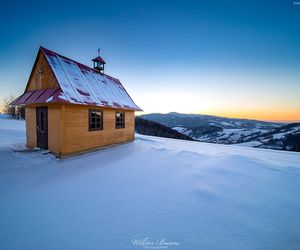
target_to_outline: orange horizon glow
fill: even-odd
[[[221,113],[217,113],[211,114],[217,116],[232,118],[246,119],[250,119],[257,120],[272,122],[292,123],[296,122],[300,122],[300,118],[299,114],[295,114],[291,113],[287,115],[285,113],[284,115],[280,114],[274,114],[271,112],[267,114],[262,114],[254,112],[252,113],[235,113],[227,112],[229,113],[223,112],[219,112]]]
[[[270,122],[289,123],[295,123],[300,122],[300,112],[295,110],[275,110],[262,111],[264,110],[257,111],[253,110],[241,111],[234,110],[236,111],[228,111],[200,112],[179,112],[177,113],[190,114],[209,115],[229,118],[246,119],[253,120],[257,120]],[[154,113],[170,113],[168,112],[161,112],[157,111],[159,112],[137,112],[137,115],[147,114]],[[178,112],[175,110],[171,111],[169,112]]]
[[[227,111],[213,112],[212,111],[213,115],[231,118],[251,119],[267,121],[280,122],[286,122],[291,123],[296,122],[300,122],[300,112],[299,110],[287,109],[278,109],[273,108],[275,109],[261,110],[244,110]]]
[[[290,119],[290,117],[286,118],[288,119],[275,117],[274,118],[270,117],[265,118],[267,117],[252,115],[246,116],[245,114],[235,115],[228,113],[212,113],[208,114],[198,113],[188,113],[186,114],[191,114],[208,115],[221,117],[237,119],[241,119],[256,120],[269,122],[288,123],[298,123],[300,122],[300,118],[295,117],[295,119]],[[137,112],[137,115],[147,114],[151,114],[149,113],[141,112]],[[160,113],[158,112],[153,112],[156,113]]]

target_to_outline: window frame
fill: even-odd
[[[88,119],[88,125],[89,131],[99,131],[103,130],[103,110],[99,109],[89,109],[88,112],[89,112]],[[100,126],[98,129],[95,125],[95,128],[93,128],[91,127],[92,123],[97,124],[97,122],[92,122],[92,112],[100,112],[101,114],[100,122]]]
[[[123,111],[116,111],[115,114],[115,128],[117,129],[121,129],[125,128],[125,112]],[[118,126],[118,119],[117,115],[118,113],[123,114],[123,122],[122,126]]]

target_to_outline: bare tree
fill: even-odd
[[[8,114],[9,115],[13,118],[15,118],[16,117],[15,106],[10,105],[15,99],[16,98],[12,95],[10,95],[6,97],[3,100],[3,105],[2,103],[4,113]]]

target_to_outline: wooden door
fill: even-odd
[[[44,149],[48,149],[48,111],[47,107],[37,107],[36,110],[36,122],[37,140],[37,147]]]

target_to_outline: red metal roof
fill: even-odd
[[[39,52],[43,53],[59,85],[59,88],[53,89],[29,91],[24,93],[11,104],[18,105],[37,103],[62,102],[76,104],[97,106],[114,108],[131,110],[142,111],[133,101],[119,80],[106,74],[101,73],[89,67],[42,47],[41,47]]]
[[[36,104],[40,104],[54,102],[67,102],[63,99],[65,98],[60,88],[50,88],[52,89],[47,89],[30,91],[26,92],[11,103],[11,105],[19,105]],[[61,98],[58,96],[62,96]]]
[[[106,63],[102,57],[100,56],[95,57],[97,58],[92,59],[92,61],[98,61],[103,63],[104,65]]]

